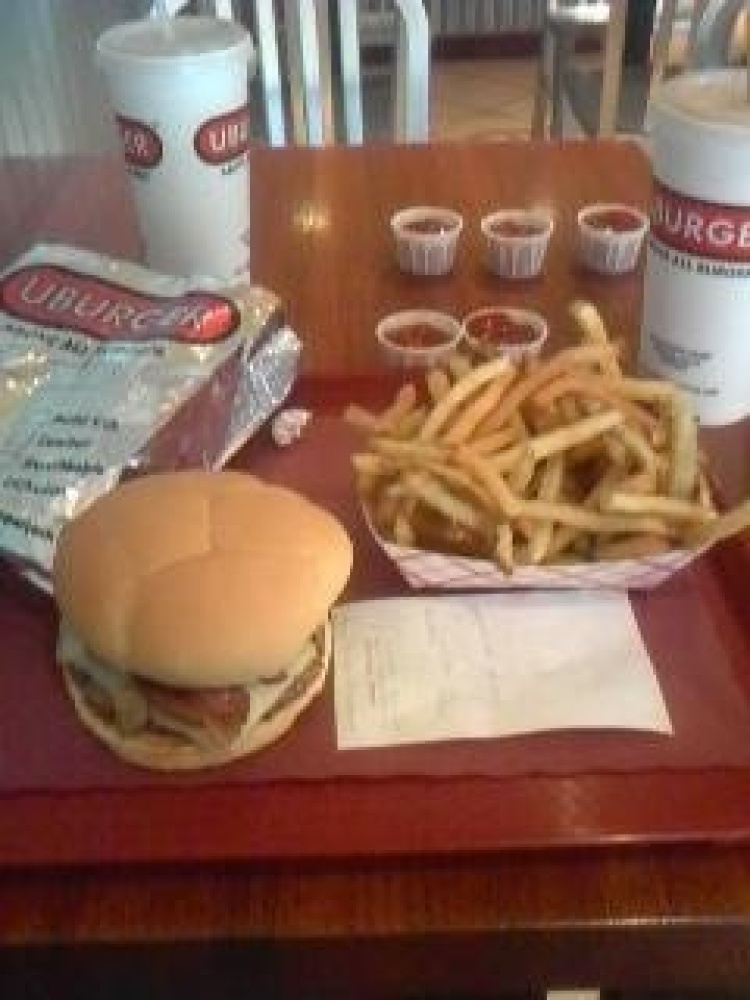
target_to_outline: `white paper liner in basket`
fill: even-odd
[[[510,574],[505,574],[491,561],[400,546],[380,536],[371,521],[366,509],[362,507],[363,515],[374,540],[396,566],[410,587],[415,589],[476,590],[577,589],[645,590],[656,587],[698,557],[703,550],[675,550],[640,559],[545,566],[520,566]]]

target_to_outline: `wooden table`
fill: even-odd
[[[111,867],[58,865],[7,867],[0,874],[0,990],[5,997],[38,980],[52,996],[63,979],[80,993],[116,981],[150,996],[182,992],[256,996],[491,997],[505,991],[569,986],[654,987],[746,986],[750,981],[750,845],[747,828],[750,773],[718,773],[701,777],[721,804],[723,822],[715,829],[686,829],[681,836],[587,838],[603,809],[638,793],[638,777],[550,779],[545,787],[560,830],[559,843],[418,854],[336,857],[201,863],[200,857]],[[397,306],[428,305],[463,313],[490,300],[535,305],[548,315],[559,342],[566,337],[566,306],[575,294],[596,301],[612,330],[631,344],[637,333],[641,291],[640,274],[610,282],[580,273],[572,261],[571,242],[576,208],[590,200],[648,201],[650,171],[636,146],[606,142],[572,144],[437,145],[424,147],[259,151],[252,153],[253,256],[256,278],[278,291],[305,343],[305,375],[373,370],[377,362],[372,333],[376,317]],[[137,243],[122,176],[110,163],[1,163],[0,167],[0,259],[20,251],[31,237],[61,238],[117,253],[134,253]],[[528,202],[552,204],[557,224],[544,278],[517,288],[495,281],[481,267],[479,216],[496,206]],[[426,283],[399,275],[392,260],[387,218],[399,204],[450,204],[465,213],[465,231],[455,272],[448,278]],[[653,800],[656,830],[667,800],[676,808],[700,786],[687,774],[663,778],[664,800]],[[76,821],[63,795],[49,800],[49,819],[64,837],[76,837]],[[747,432],[727,451],[745,483],[750,477]],[[362,813],[372,825],[379,822],[377,790],[363,791]],[[509,781],[490,790],[516,804],[525,801]],[[336,812],[335,793],[328,791],[325,808]],[[140,830],[151,821],[146,816],[132,822]],[[4,801],[2,811],[23,805]]]

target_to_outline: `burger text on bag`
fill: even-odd
[[[652,234],[663,243],[679,251],[699,256],[735,262],[750,262],[750,209],[739,206],[719,205],[688,197],[657,183],[655,187],[653,203]]]
[[[156,166],[162,161],[163,149],[162,141],[156,131],[148,125],[135,119],[116,114],[116,120],[119,132],[125,160],[128,165],[138,168],[151,168]]]
[[[178,296],[161,296],[141,292],[110,281],[55,265],[31,265],[8,274],[0,285],[0,304],[3,310],[19,319],[84,333],[97,338],[138,340],[167,338],[185,342],[205,343],[218,341],[231,335],[239,327],[240,317],[236,306],[230,299],[208,292],[190,291]]]
[[[194,139],[194,147],[201,160],[212,165],[223,164],[245,154],[248,150],[249,134],[249,114],[247,105],[209,119],[197,129]]]
[[[39,245],[0,273],[0,555],[14,562],[39,585],[47,588],[57,534],[64,523],[122,479],[166,469],[219,469],[284,400],[295,378],[302,343],[284,323],[279,299],[269,291],[245,284],[225,285],[211,278],[181,278],[157,273],[136,264],[61,245]]]

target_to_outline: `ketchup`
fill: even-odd
[[[639,217],[626,209],[611,208],[594,211],[584,216],[585,221],[588,226],[600,230],[622,233],[640,229],[641,221]]]
[[[417,322],[388,331],[384,336],[395,346],[406,349],[427,349],[437,347],[445,343],[451,338],[442,330],[427,323]]]
[[[467,327],[468,336],[472,338],[478,346],[484,349],[495,349],[510,346],[521,346],[535,342],[538,337],[538,330],[533,324],[526,320],[516,318],[508,313],[498,311],[475,316],[469,320]]]
[[[414,220],[405,224],[403,228],[408,232],[420,235],[440,235],[446,233],[450,227],[443,219],[436,217],[425,217],[423,218]]]
[[[542,234],[546,227],[538,222],[514,220],[515,219],[501,219],[492,223],[490,230],[493,235],[504,237],[528,237]]]

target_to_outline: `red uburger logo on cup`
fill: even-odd
[[[249,106],[245,106],[212,118],[203,123],[197,130],[194,137],[194,147],[200,159],[211,165],[219,165],[233,160],[247,152],[249,140]]]
[[[685,196],[656,181],[653,195],[651,235],[669,247],[689,255],[730,262],[750,263],[750,206],[728,206],[704,201]]]
[[[231,300],[208,292],[192,291],[179,296],[161,296],[143,293],[121,285],[55,265],[29,265],[7,275],[0,283],[0,309],[20,320],[80,333],[101,339],[140,341],[168,339],[192,343],[209,343],[225,339],[239,326],[240,316],[236,305]]]
[[[141,168],[152,168],[158,165],[162,159],[163,151],[162,141],[153,128],[137,120],[116,114],[116,119],[119,131],[125,159],[129,165]]]

